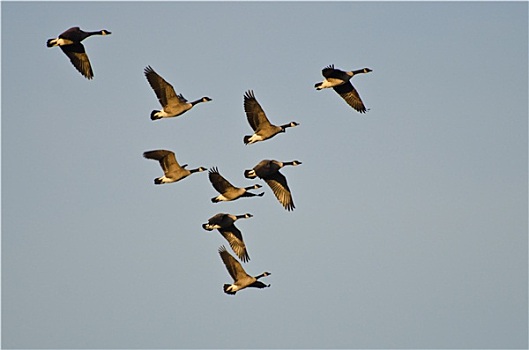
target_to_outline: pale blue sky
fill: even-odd
[[[2,3],[2,348],[527,348],[527,258],[528,2],[268,2],[89,2]],[[142,158],[143,151],[160,148],[173,149],[182,163],[216,168],[236,185],[253,185],[242,173],[265,158],[303,161],[302,166],[284,169],[297,209],[287,213],[266,186],[264,197],[214,204],[209,199],[217,194],[203,172],[175,184],[155,186],[152,180],[162,174],[157,163]],[[216,251],[225,242],[217,232],[205,232],[200,225],[217,212],[252,213],[255,217],[239,222],[252,260],[244,266],[251,275],[270,270],[270,288],[245,290],[232,297],[222,293],[222,285],[231,281]],[[160,105],[142,72],[149,64],[189,100],[205,96],[214,99],[179,118],[152,122],[148,115]],[[45,43],[73,25],[88,31],[110,29],[112,36],[88,38],[84,43],[96,76],[89,82],[74,69],[59,48],[48,49]],[[295,120],[302,125],[263,143],[245,146],[241,138],[250,132],[242,106],[244,91],[252,89],[270,118],[278,124]],[[355,112],[332,90],[315,91],[314,84],[322,79],[321,69],[330,64],[348,70],[370,67],[374,72],[352,79],[369,111],[365,116]]]

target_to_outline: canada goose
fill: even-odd
[[[160,161],[159,162],[164,172],[164,176],[159,177],[154,179],[154,184],[159,184],[170,183],[179,181],[193,173],[200,172],[207,170],[206,168],[200,167],[193,169],[185,169],[187,164],[180,166],[176,159],[174,152],[167,150],[153,150],[142,153],[144,158]]]
[[[323,82],[316,83],[314,87],[318,90],[326,88],[332,88],[352,107],[360,113],[365,113],[366,109],[357,91],[350,82],[350,79],[356,74],[373,72],[370,68],[365,68],[353,71],[344,71],[334,68],[334,65],[329,65],[322,70],[322,74],[325,78]]]
[[[86,32],[77,27],[73,27],[60,34],[57,38],[47,39],[47,47],[59,46],[68,57],[73,65],[82,75],[88,79],[93,79],[93,73],[92,68],[84,47],[81,41],[93,35],[110,35],[111,31],[103,30],[92,32]]]
[[[290,122],[290,123],[278,126],[271,124],[262,108],[256,99],[252,90],[248,90],[244,96],[244,108],[249,124],[254,131],[253,135],[244,136],[243,140],[245,144],[251,144],[259,141],[263,141],[271,138],[281,132],[285,132],[286,128],[298,126],[298,122]]]
[[[248,287],[263,288],[270,287],[270,284],[267,285],[259,281],[260,278],[265,277],[272,274],[268,272],[264,272],[259,275],[254,277],[247,274],[240,263],[232,256],[229,254],[224,246],[220,246],[218,251],[223,262],[231,277],[233,278],[234,282],[233,284],[224,284],[223,289],[226,294],[234,295],[236,292]]]
[[[223,201],[230,201],[235,200],[242,197],[246,197],[263,196],[264,192],[257,194],[252,193],[247,190],[262,188],[262,186],[258,184],[252,186],[241,188],[234,186],[228,181],[219,173],[217,168],[211,168],[208,173],[210,182],[216,190],[221,194],[216,197],[210,199],[213,203],[217,203]]]
[[[166,81],[149,66],[144,69],[144,73],[151,87],[154,91],[162,107],[162,111],[154,110],[151,113],[151,120],[155,120],[165,118],[176,117],[183,114],[193,108],[196,104],[211,101],[211,98],[207,97],[203,97],[200,99],[190,102],[181,94],[176,94],[173,86]]]
[[[234,224],[238,219],[244,219],[253,217],[254,216],[248,213],[240,215],[236,215],[221,213],[219,213],[208,219],[208,222],[203,224],[202,226],[205,230],[210,231],[217,229],[228,242],[235,253],[243,262],[247,262],[250,260],[241,232]]]
[[[263,160],[250,170],[245,170],[244,175],[247,178],[251,179],[258,177],[264,180],[270,187],[276,197],[286,210],[293,210],[295,207],[292,196],[285,177],[279,171],[281,168],[288,165],[295,166],[302,164],[300,161],[282,162],[275,160]]]

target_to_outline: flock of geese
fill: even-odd
[[[158,185],[177,182],[192,174],[208,170],[209,180],[219,195],[210,199],[212,203],[231,201],[246,197],[261,197],[265,192],[255,193],[249,191],[261,188],[260,184],[244,187],[235,186],[222,176],[216,167],[208,169],[201,166],[187,169],[188,164],[179,164],[173,151],[159,149],[143,152],[143,158],[158,161],[163,171],[163,175],[154,179],[154,184]],[[189,111],[197,104],[212,101],[208,96],[190,102],[181,94],[177,94],[172,85],[164,79],[151,67],[147,66],[144,70],[144,75],[159,101],[162,109],[152,111],[150,115],[151,120],[177,117]],[[246,179],[258,178],[266,182],[281,205],[288,211],[295,210],[295,205],[286,178],[280,171],[284,166],[297,166],[303,163],[296,160],[288,162],[266,159],[261,161],[251,169],[243,171]],[[59,46],[68,57],[75,68],[87,79],[93,79],[94,75],[88,56],[82,43],[84,39],[94,35],[110,35],[111,31],[105,30],[86,32],[77,27],[72,27],[55,38],[47,40],[47,47]],[[244,93],[244,110],[249,124],[253,131],[252,135],[243,136],[243,143],[248,145],[267,140],[300,124],[294,121],[281,125],[272,124],[251,90]],[[330,65],[322,69],[323,81],[315,84],[317,90],[332,88],[354,109],[361,114],[367,111],[358,93],[349,80],[356,75],[373,71],[368,68],[350,71],[339,70]],[[238,215],[219,213],[208,219],[202,226],[207,231],[218,230],[241,261],[247,263],[250,258],[240,230],[235,225],[236,220],[251,218],[249,213]],[[223,285],[223,292],[234,295],[238,291],[248,287],[263,288],[271,286],[258,280],[270,275],[268,271],[256,276],[248,275],[239,261],[230,254],[224,246],[220,246],[218,252],[228,272],[233,279],[233,283]]]

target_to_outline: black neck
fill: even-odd
[[[193,169],[189,169],[190,173],[193,173],[203,171],[203,168],[201,167],[200,167]]]
[[[203,100],[201,97],[201,99],[197,99],[197,100],[191,102],[192,105],[195,105],[204,101]]]
[[[370,71],[366,68],[362,68],[364,69],[361,69],[353,71],[353,74],[367,73]]]

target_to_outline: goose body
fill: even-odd
[[[263,141],[271,138],[282,132],[285,132],[287,128],[294,127],[300,125],[296,122],[292,122],[278,126],[271,123],[270,122],[260,104],[256,99],[252,90],[248,90],[244,96],[244,109],[249,123],[255,134],[244,136],[243,140],[245,144],[252,144],[256,142]]]
[[[208,219],[208,222],[203,224],[202,226],[205,230],[210,231],[217,229],[222,236],[226,239],[237,256],[244,262],[248,262],[250,259],[240,230],[234,225],[235,221],[252,217],[254,216],[248,213],[240,215],[236,215],[223,213],[219,213]]]
[[[207,97],[203,97],[194,101],[190,102],[181,94],[176,93],[172,85],[165,80],[149,66],[144,69],[144,73],[147,80],[151,87],[154,91],[162,107],[162,110],[153,110],[150,116],[152,120],[175,117],[179,116],[193,108],[196,104],[211,101],[211,98]]]
[[[146,159],[157,160],[164,172],[164,175],[160,177],[154,179],[154,184],[162,184],[175,182],[179,181],[192,174],[198,172],[202,172],[207,169],[203,167],[199,167],[194,169],[186,169],[187,164],[180,166],[176,159],[174,152],[167,150],[154,150],[152,151],[148,151],[143,153],[143,155]]]
[[[244,175],[247,178],[252,179],[258,177],[262,179],[267,183],[274,193],[276,197],[286,210],[290,211],[294,209],[295,207],[291,192],[287,183],[286,177],[278,171],[285,166],[295,166],[303,164],[297,160],[289,162],[282,162],[275,160],[261,160],[253,169],[245,170]]]
[[[351,71],[344,71],[339,69],[335,69],[333,65],[329,65],[322,70],[322,74],[325,79],[321,82],[315,84],[315,88],[319,90],[327,88],[332,88],[353,108],[360,113],[364,113],[367,111],[362,100],[361,99],[359,94],[350,81],[352,77],[358,74],[371,72],[371,69],[367,68]]]
[[[254,186],[242,187],[242,188],[234,186],[219,173],[217,168],[211,168],[208,173],[209,179],[214,188],[220,193],[218,196],[211,199],[212,203],[217,203],[223,201],[232,201],[242,197],[246,197],[263,196],[264,192],[256,194],[249,192],[249,190],[261,188],[262,186],[258,184],[252,185]]]
[[[259,288],[271,287],[258,280],[261,278],[271,275],[269,272],[264,272],[257,276],[251,276],[247,274],[240,263],[232,256],[227,251],[224,246],[220,246],[218,250],[220,256],[225,266],[228,271],[234,282],[231,284],[224,284],[223,289],[226,294],[235,295],[239,291],[248,287]]]
[[[93,71],[87,54],[81,41],[93,35],[109,35],[112,33],[107,30],[103,30],[91,32],[86,32],[77,27],[72,27],[62,33],[57,38],[47,39],[47,47],[51,48],[52,47],[59,46],[63,52],[67,55],[73,65],[82,75],[88,79],[93,79]]]

